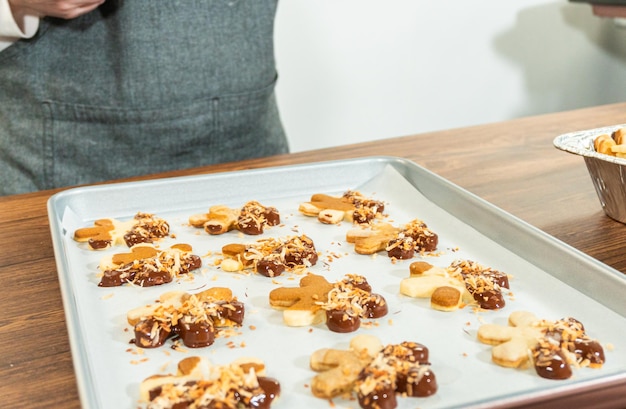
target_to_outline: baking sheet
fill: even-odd
[[[620,300],[626,289],[626,281],[621,274],[554,239],[411,162],[397,158],[379,157],[161,180],[79,188],[57,194],[48,201],[51,229],[82,406],[92,408],[138,408],[139,382],[154,373],[174,372],[176,363],[188,355],[204,355],[217,364],[224,364],[242,356],[254,356],[266,362],[267,374],[280,380],[283,394],[272,408],[329,408],[330,402],[313,397],[308,387],[315,373],[308,368],[310,353],[324,347],[346,349],[352,336],[362,332],[377,335],[385,345],[407,340],[421,342],[430,348],[432,368],[440,385],[436,395],[426,398],[399,398],[399,408],[503,407],[559,394],[573,394],[585,387],[621,382],[626,378],[626,350],[622,347],[626,334],[626,308]],[[365,275],[375,291],[386,297],[390,314],[353,334],[340,334],[329,331],[325,325],[296,328],[285,327],[281,313],[269,307],[268,292],[279,286],[296,286],[300,276],[289,272],[272,280],[262,276],[223,272],[212,266],[214,256],[204,256],[202,272],[194,274],[194,279],[150,288],[129,287],[97,288],[97,264],[106,253],[123,252],[124,247],[94,253],[71,239],[73,231],[100,218],[131,219],[138,211],[153,213],[168,220],[176,239],[167,239],[160,243],[186,242],[193,245],[195,254],[202,255],[218,252],[224,244],[250,242],[258,238],[233,232],[214,237],[187,225],[189,215],[206,212],[210,206],[218,204],[238,207],[251,199],[279,209],[283,225],[268,229],[263,237],[286,237],[297,233],[312,236],[321,259],[311,270],[333,282],[350,273]],[[539,318],[554,319],[571,316],[583,322],[589,335],[602,341],[608,362],[599,370],[580,368],[569,381],[551,381],[538,377],[533,370],[515,370],[496,366],[490,360],[490,347],[476,341],[476,329],[485,322],[505,324],[509,313],[518,310],[533,311]],[[166,346],[150,350],[139,350],[128,342],[133,337],[125,318],[127,310],[151,303],[164,291],[177,290],[195,292],[214,286],[228,286],[246,306],[246,316],[240,335],[217,339],[212,346],[178,352]],[[386,212],[397,225],[420,217],[439,235],[439,254],[393,263],[384,253],[376,257],[357,255],[344,239],[350,224],[324,225],[297,212],[298,205],[315,193],[341,194],[349,188],[387,203]],[[470,259],[510,274],[514,299],[508,299],[504,310],[475,313],[471,308],[445,313],[430,309],[428,299],[413,299],[399,294],[399,281],[409,275],[409,262],[421,259],[445,268],[454,259]],[[334,408],[358,408],[357,402],[334,399]]]

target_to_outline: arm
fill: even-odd
[[[27,15],[33,15],[41,17],[46,16],[56,17],[66,19],[71,19],[87,13],[93,10],[105,2],[105,0],[8,0],[14,16],[17,20],[20,16]]]
[[[0,0],[0,51],[7,47],[14,41],[20,38],[30,38],[36,33],[39,23],[39,18],[46,16],[58,17],[68,19],[74,18],[94,10],[106,0]]]
[[[601,17],[618,18],[626,18],[626,6],[622,5],[609,5],[593,4],[592,7],[593,13],[597,16]]]
[[[0,37],[15,38],[15,39],[22,38],[30,38],[37,32],[39,17],[26,14],[18,16],[14,16],[8,0],[0,0]]]

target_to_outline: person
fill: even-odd
[[[12,13],[13,30],[26,37],[27,18],[38,18],[36,32],[31,38],[20,38],[0,52],[0,194],[5,195],[115,179],[170,170],[266,156],[288,152],[288,142],[281,123],[274,92],[277,77],[273,45],[273,31],[277,0],[105,0],[0,0],[1,21],[6,21],[6,9]]]

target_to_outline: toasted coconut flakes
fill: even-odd
[[[170,363],[168,362],[167,362],[162,365],[161,364],[160,371],[161,372],[167,371],[166,370]]]
[[[188,353],[189,351],[189,350],[185,348],[180,345],[175,343],[171,348],[179,352],[184,353]]]

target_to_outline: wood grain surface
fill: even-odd
[[[188,175],[370,156],[388,155],[407,158],[455,183],[505,210],[626,274],[626,256],[623,248],[626,241],[626,226],[610,219],[603,212],[582,158],[554,149],[552,141],[558,134],[610,125],[626,123],[626,104],[609,105],[518,119],[504,122],[380,140],[372,142],[173,172],[130,180]],[[0,407],[15,408],[80,408],[50,235],[46,205],[48,198],[57,191],[44,191],[30,194],[0,197],[0,277],[3,290],[0,299]],[[623,402],[605,402],[608,408]],[[589,396],[599,393],[590,391]]]

